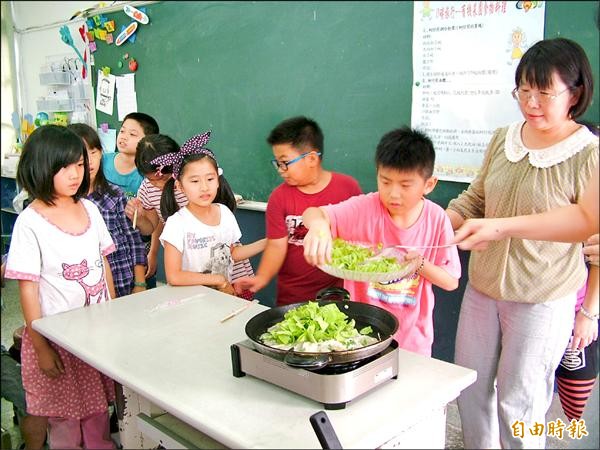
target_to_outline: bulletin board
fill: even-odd
[[[121,69],[118,64],[126,53],[137,60],[136,87],[138,110],[156,117],[161,131],[181,143],[190,136],[211,129],[213,134],[208,147],[214,150],[234,191],[247,199],[265,201],[281,180],[269,163],[272,153],[265,139],[272,128],[284,118],[304,114],[320,123],[325,135],[324,167],[355,176],[365,192],[375,190],[374,150],[381,136],[393,128],[410,123],[412,93],[412,32],[413,2],[160,2],[144,6],[151,23],[138,26],[135,43],[127,42],[120,47],[99,42],[95,54],[94,84],[97,69],[107,65],[115,75],[130,73],[126,60]],[[558,2],[546,3],[545,37],[568,37],[580,43],[588,54],[598,83],[598,2]],[[467,186],[462,183],[440,182],[429,198],[444,206]],[[111,128],[119,128],[116,105],[112,117],[97,111],[97,124],[108,123]],[[123,11],[105,15],[116,22],[117,30],[132,21]],[[594,103],[584,118],[599,123],[598,94],[596,89]]]

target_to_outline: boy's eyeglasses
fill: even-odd
[[[321,156],[321,152],[310,151],[304,153],[293,159],[289,161],[279,161],[275,159],[271,160],[271,162],[273,166],[276,170],[280,170],[284,172],[287,171],[289,166],[302,159],[308,155],[312,153],[316,153],[317,156]]]
[[[544,92],[533,93],[529,91],[524,91],[519,88],[513,89],[512,94],[513,98],[519,102],[524,104],[528,102],[533,97],[538,105],[546,105],[554,101],[557,97],[570,90],[572,88],[568,87],[560,92],[556,94],[552,94]]]

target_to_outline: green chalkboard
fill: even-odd
[[[273,156],[264,138],[281,119],[296,115],[306,115],[318,121],[325,134],[324,166],[357,177],[364,191],[376,190],[373,162],[374,148],[383,133],[402,124],[410,124],[411,107],[413,2],[162,2],[145,5],[151,23],[139,26],[135,42],[118,47],[100,41],[94,56],[96,69],[108,65],[114,75],[129,73],[126,63],[118,69],[118,63],[126,52],[140,63],[136,78],[138,110],[152,115],[158,120],[161,130],[181,143],[190,136],[208,129],[213,131],[210,146],[215,152],[233,189],[248,199],[265,201],[280,179],[267,161]],[[598,81],[598,2],[547,2],[546,7],[546,37],[564,36],[576,40],[587,50]],[[467,185],[460,183],[440,182],[430,198],[444,206]],[[108,122],[112,128],[119,128],[115,104],[113,117],[97,112],[97,123]],[[122,11],[106,15],[116,21],[116,30],[132,21]],[[599,122],[597,91],[586,119]]]

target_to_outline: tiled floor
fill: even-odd
[[[599,383],[596,382],[593,393],[589,400],[583,419],[585,420],[588,435],[579,440],[571,439],[567,437],[561,440],[551,437],[547,438],[546,449],[600,449],[599,432]],[[6,285],[2,290],[2,298],[5,307],[1,315],[1,342],[8,349],[12,343],[12,332],[23,323],[20,306],[18,299],[17,283],[11,280],[7,280]],[[460,425],[460,419],[455,401],[447,406],[446,449],[464,449]],[[12,423],[12,405],[3,399],[1,403],[1,427],[10,432],[12,440],[13,448],[17,448],[21,442],[19,430]],[[556,393],[552,405],[547,415],[547,421],[555,421],[558,417],[566,424],[567,420],[563,413]]]
[[[588,435],[579,440],[568,437],[561,439],[551,436],[546,438],[546,449],[600,449],[598,417],[599,418],[599,384],[598,379],[591,396],[588,401],[586,409],[582,418],[585,422]],[[454,401],[448,405],[447,412],[446,441],[446,449],[464,449],[461,430],[460,418],[456,401]],[[559,418],[565,423],[568,423],[567,419],[562,410],[558,394],[555,394],[550,408],[546,416],[546,422],[555,421]]]

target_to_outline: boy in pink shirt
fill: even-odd
[[[383,244],[384,248],[396,245],[413,246],[439,246],[453,242],[454,232],[444,209],[423,197],[434,190],[437,180],[433,175],[435,154],[432,142],[427,136],[418,131],[404,127],[392,131],[383,136],[377,147],[375,158],[377,169],[378,192],[357,196],[334,205],[308,208],[303,215],[304,224],[309,230],[304,239],[304,256],[311,265],[319,265],[331,261],[332,239],[338,237],[348,241]],[[461,273],[460,263],[456,246],[441,248],[419,248],[407,253],[406,258],[419,258],[416,272],[410,277],[385,283],[370,283],[344,280],[344,286],[350,293],[351,299],[381,307],[395,315],[399,323],[399,327],[394,337],[403,349],[430,356],[434,336],[433,323],[434,295],[432,285],[448,290],[456,290]]]

